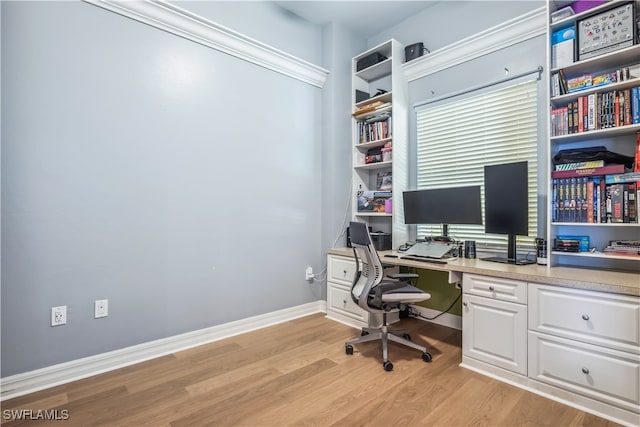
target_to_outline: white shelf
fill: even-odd
[[[368,164],[356,165],[355,164],[354,169],[359,170],[374,170],[378,169],[391,168],[392,164],[392,161],[385,161],[383,162],[370,163]]]
[[[601,5],[592,8],[583,12],[569,16],[560,20],[550,23],[549,27],[551,31],[561,29],[588,16],[590,16],[626,3],[626,1],[622,1],[620,2],[607,2]],[[558,10],[565,6],[562,6],[555,9]],[[569,5],[572,2],[568,2]],[[555,13],[555,10],[551,11]]]
[[[354,216],[361,217],[392,217],[392,213],[369,212],[357,212]]]
[[[387,102],[391,102],[392,100],[392,92],[385,92],[383,94],[369,98],[366,100],[356,103],[354,107],[361,107],[370,103],[377,101]]]
[[[618,68],[638,62],[640,55],[640,45],[635,45],[630,47],[611,52],[581,61],[576,62],[570,65],[563,67],[554,68],[549,71],[553,74],[563,68],[566,78],[575,77],[584,74],[596,74],[600,71]],[[617,65],[612,66],[612,59],[616,59],[614,61]]]
[[[392,141],[392,138],[385,138],[387,139],[382,139],[380,140],[357,144],[356,148],[362,152],[365,152],[373,148],[382,147],[387,143]]]
[[[561,226],[584,227],[640,227],[640,224],[634,223],[585,223],[563,222],[554,222],[550,225],[555,226]]]
[[[385,60],[377,63],[356,73],[355,76],[363,79],[368,82],[374,81],[391,74],[392,66],[392,58],[388,58]]]
[[[389,105],[388,106],[372,111],[352,116],[358,121],[364,121],[370,118],[373,118],[379,115],[390,112],[392,111],[392,107],[393,106]]]
[[[570,252],[556,251],[552,251],[553,255],[574,257],[589,258],[606,259],[627,260],[640,262],[640,256],[625,255],[617,254],[612,254],[585,252]]]
[[[551,98],[551,102],[555,105],[563,105],[576,100],[580,97],[594,93],[611,91],[612,90],[620,90],[630,88],[636,86],[640,86],[640,77],[631,79],[611,84],[595,87],[558,96]]]
[[[632,155],[635,148],[635,134],[640,131],[640,124],[635,124],[563,135],[551,136],[552,125],[548,124],[548,159],[550,171],[553,166],[552,155],[569,144],[571,148],[588,147],[596,143],[621,154]],[[593,223],[571,222],[551,222],[549,216],[546,230],[547,241],[551,243],[557,234],[578,235],[588,235],[592,244],[599,248],[603,248],[606,242],[613,240],[640,240],[640,223]],[[635,45],[609,52],[562,67],[550,68],[547,62],[547,78],[549,78],[549,88],[553,85],[552,76],[562,70],[566,80],[588,74],[596,75],[635,65],[640,63],[640,43]],[[582,252],[576,253],[553,250],[550,243],[550,265],[560,265],[575,264],[607,269],[628,268],[631,262],[640,264],[640,256],[617,254],[608,254],[601,252]],[[640,76],[634,74],[629,80],[604,85],[553,97],[547,92],[549,118],[554,108],[562,107],[587,95],[627,89],[640,86]],[[551,34],[583,19],[628,3],[627,1],[614,0],[588,10],[548,24],[547,29],[547,60],[551,60]],[[550,0],[548,4],[550,13],[570,3],[563,0]],[[547,178],[547,188],[552,189],[552,177],[549,171]],[[640,0],[635,0],[636,14],[640,7]],[[546,211],[550,214],[551,208]]]
[[[611,137],[625,135],[632,135],[639,131],[640,131],[640,124],[632,124],[634,125],[629,125],[592,131],[582,132],[564,135],[555,136],[551,136],[550,140],[555,143],[561,143],[581,140],[586,141],[607,137]]]

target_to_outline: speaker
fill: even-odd
[[[464,256],[465,258],[474,259],[476,258],[476,242],[474,241],[465,241],[465,252]]]
[[[405,48],[405,62],[408,62],[421,56],[422,56],[425,50],[424,45],[422,42],[418,42],[407,46]]]

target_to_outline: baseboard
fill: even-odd
[[[0,401],[6,400],[55,386],[95,375],[201,345],[316,313],[326,312],[326,301],[322,300],[297,306],[207,328],[104,353],[10,376],[0,379]]]
[[[418,312],[420,315],[426,317],[424,318],[418,316],[418,320],[419,319],[444,326],[452,328],[459,330],[462,330],[462,317],[460,316],[448,313],[445,313],[438,317],[432,320],[426,319],[425,318],[433,318],[434,317],[441,313],[441,311],[431,309],[415,305],[411,305],[412,309]]]

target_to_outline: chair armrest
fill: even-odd
[[[401,280],[415,279],[420,277],[418,274],[410,273],[395,273],[397,274],[391,274],[386,276],[390,278],[392,279]]]

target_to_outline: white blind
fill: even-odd
[[[538,141],[537,122],[537,96],[536,79],[474,96],[422,109],[417,112],[417,189],[426,189],[481,185],[484,223],[484,166],[528,160],[529,184],[529,238],[518,242],[529,246],[537,233],[537,145]],[[484,225],[453,225],[449,225],[449,235],[458,240],[475,240],[480,247],[504,248],[507,243],[507,235],[484,234]],[[418,225],[418,237],[441,235],[440,225]]]

